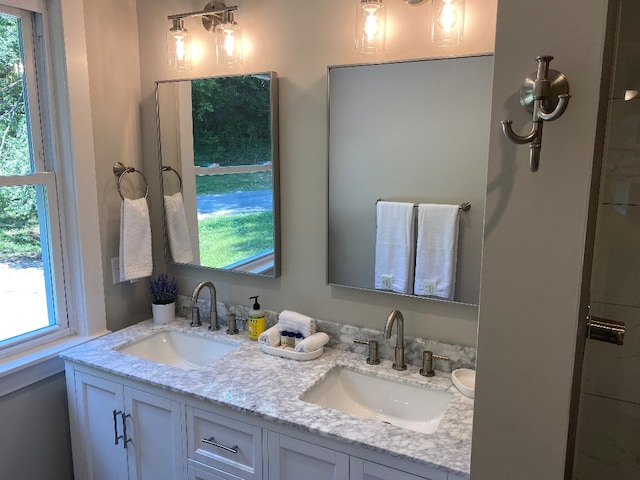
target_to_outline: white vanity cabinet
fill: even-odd
[[[75,477],[88,480],[111,480],[115,479],[152,480],[183,478],[181,405],[174,401],[77,370],[73,379],[77,403],[69,415],[76,424],[73,441]],[[69,369],[67,375],[69,383]]]
[[[461,480],[456,476],[435,468],[415,463],[352,444],[346,443],[220,406],[189,396],[67,361],[66,366],[75,478],[85,480],[381,480]]]

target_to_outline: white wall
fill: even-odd
[[[220,301],[249,305],[249,295],[260,295],[261,305],[270,310],[294,309],[319,318],[381,329],[390,309],[400,308],[405,315],[407,333],[468,345],[475,345],[477,326],[477,308],[350,290],[326,285],[327,140],[326,121],[326,71],[328,65],[407,59],[459,54],[493,52],[496,1],[468,0],[465,43],[450,49],[429,45],[430,2],[418,7],[411,7],[398,0],[388,2],[388,25],[387,51],[380,55],[364,56],[355,52],[352,44],[356,2],[340,0],[302,3],[294,0],[239,0],[236,18],[243,28],[245,42],[249,44],[243,67],[231,69],[216,66],[212,36],[204,30],[197,19],[189,19],[184,26],[192,32],[193,43],[201,45],[202,57],[188,77],[194,77],[273,70],[279,75],[279,108],[282,216],[282,276],[275,281],[191,268],[165,267],[179,277],[181,293],[189,294],[197,282],[206,278],[215,282]],[[157,166],[157,154],[153,81],[181,76],[165,68],[165,34],[170,25],[165,16],[202,8],[201,1],[153,0],[138,0],[141,63],[143,143],[145,167],[151,177]],[[152,205],[154,239],[160,239],[159,205]],[[157,270],[163,270],[161,242],[155,242],[154,249]],[[158,195],[156,184],[151,194]]]
[[[569,420],[569,411],[580,304],[581,281],[597,115],[607,2],[596,0],[540,0],[534,3],[524,0],[508,0],[499,2],[498,13],[488,180],[487,212],[483,256],[472,460],[472,478],[476,480],[514,478],[520,480],[563,479]],[[524,75],[535,70],[534,57],[543,54],[555,55],[552,67],[565,73],[570,83],[572,100],[563,118],[545,126],[540,171],[536,174],[528,172],[528,147],[510,144],[502,135],[499,122],[510,118],[522,133],[530,116],[522,110],[515,95]],[[542,19],[534,12],[545,12]]]

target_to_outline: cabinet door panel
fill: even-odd
[[[419,476],[411,474],[379,464],[368,461],[355,457],[351,457],[350,464],[350,480],[387,480],[391,479],[396,480],[447,480],[447,474],[443,472],[434,472],[427,477]]]
[[[188,470],[188,480],[243,480],[238,477],[215,469],[211,469],[206,467],[196,467],[192,465],[189,465]]]
[[[127,432],[129,440],[127,447],[129,458],[129,480],[170,480],[184,478],[184,469],[182,459],[182,442],[180,404],[162,397],[135,389],[125,387],[124,392],[127,417]]]
[[[345,480],[349,478],[349,456],[342,453],[272,432],[268,432],[268,480],[299,480],[303,478],[307,480]]]
[[[118,445],[115,444],[116,428],[118,434],[122,435],[122,420],[120,414],[116,415],[115,426],[113,411],[119,412],[123,409],[122,386],[81,372],[76,378],[76,391],[80,396],[78,404],[82,409],[78,416],[82,439],[80,443],[83,478],[91,480],[127,479],[127,463],[126,452],[122,439],[118,439]]]

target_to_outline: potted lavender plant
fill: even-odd
[[[152,303],[152,310],[154,323],[159,324],[166,324],[175,320],[175,303],[177,296],[177,282],[175,278],[169,279],[166,273],[161,273],[157,277],[149,279],[149,293]]]

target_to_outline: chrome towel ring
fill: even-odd
[[[164,172],[170,171],[174,173],[178,177],[179,183],[179,192],[181,193],[183,189],[182,179],[180,175],[177,170],[176,170],[170,166],[165,166],[163,165],[161,169],[163,173]]]
[[[144,181],[145,185],[145,193],[144,198],[147,199],[149,191],[149,186],[145,176],[142,172],[138,170],[133,167],[128,167],[120,162],[116,162],[113,167],[113,172],[117,179],[117,187],[118,193],[122,200],[125,199],[122,193],[121,188],[121,182],[123,177],[128,173],[137,173],[141,175]]]

